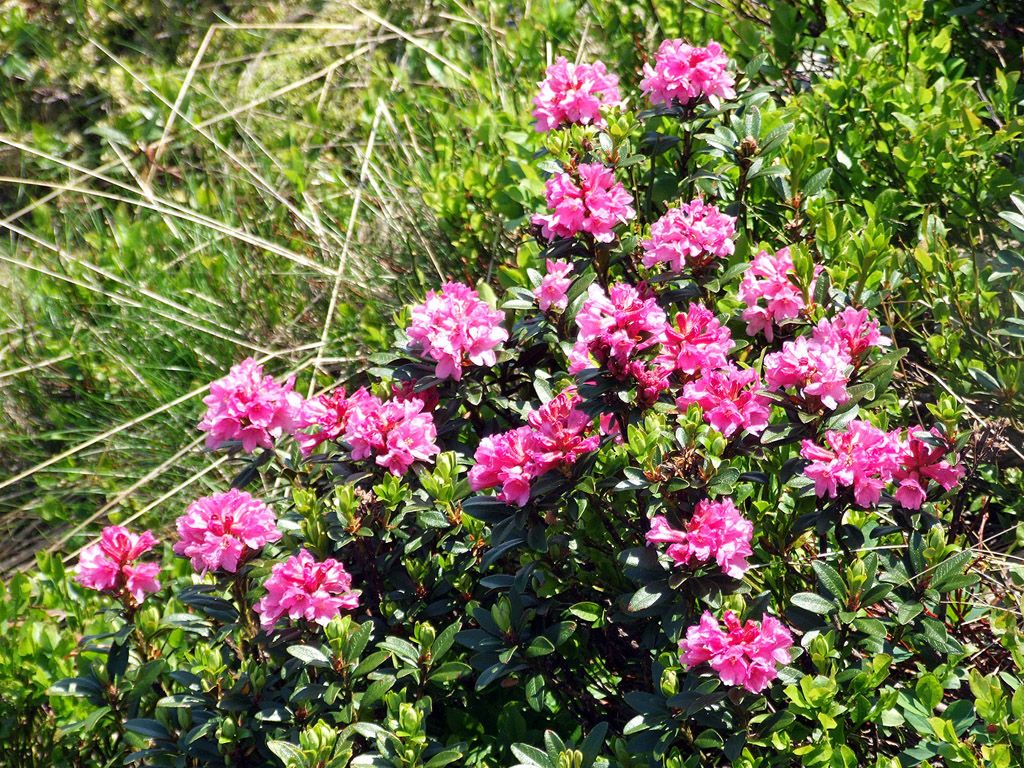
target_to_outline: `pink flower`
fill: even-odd
[[[182,540],[173,544],[175,553],[189,557],[195,570],[200,573],[221,569],[234,574],[240,564],[266,544],[281,539],[281,534],[276,528],[276,517],[265,504],[248,493],[237,489],[232,489],[225,493],[217,493],[194,501],[176,523],[178,533]]]
[[[530,470],[534,476],[539,476],[550,470],[574,464],[579,455],[598,449],[601,437],[594,433],[592,419],[576,407],[583,402],[575,387],[568,387],[539,409],[528,415],[528,421],[533,430],[527,449],[531,455]]]
[[[797,388],[803,397],[815,397],[826,407],[833,410],[850,399],[846,387],[848,380],[847,371],[851,361],[845,350],[831,343],[823,344],[798,336],[795,340],[785,342],[781,351],[767,355],[764,364],[766,386],[770,390]]]
[[[469,476],[470,487],[475,491],[501,486],[497,498],[509,503],[514,503],[521,507],[527,504],[530,494],[530,483],[535,475],[532,471],[533,459],[533,430],[527,425],[511,431],[485,437],[481,440],[474,457],[476,464],[470,469]]]
[[[386,467],[396,476],[402,476],[415,461],[429,462],[440,450],[435,441],[437,434],[432,415],[423,411],[424,401],[417,399],[382,401],[371,395],[362,400],[350,413],[344,436],[345,441],[352,447],[352,458],[358,460],[374,456],[377,464]]]
[[[573,173],[558,173],[546,182],[546,195],[547,205],[554,213],[546,215],[536,214],[532,220],[534,224],[541,226],[543,236],[549,240],[559,237],[572,237],[582,231],[591,234],[597,242],[609,243],[614,239],[614,227],[627,222],[635,217],[635,211],[631,206],[633,199],[621,183],[616,181],[612,170],[600,164],[580,164]]]
[[[735,219],[721,213],[717,207],[705,204],[699,198],[670,210],[651,226],[651,238],[641,242],[644,251],[643,266],[650,268],[659,263],[667,263],[674,272],[681,272],[687,265],[696,271],[704,269],[716,258],[724,258],[734,253],[734,244],[731,238],[735,233]]]
[[[342,438],[352,412],[361,408],[366,408],[369,401],[376,400],[363,386],[348,398],[343,387],[304,402],[295,421],[298,428],[317,427],[317,431],[310,434],[298,431],[295,436],[303,456],[309,456],[324,441],[337,441]]]
[[[669,103],[674,99],[685,105],[703,96],[727,99],[735,98],[735,79],[727,69],[729,61],[718,43],[709,40],[707,47],[693,47],[680,40],[663,40],[656,55],[653,68],[649,63],[644,65],[644,77],[640,85],[643,92],[649,95],[650,104]]]
[[[257,445],[269,450],[273,447],[273,441],[285,433],[293,433],[296,428],[296,419],[302,404],[301,396],[293,391],[294,377],[290,377],[283,385],[277,384],[272,377],[263,375],[263,368],[251,357],[232,367],[227,376],[210,384],[210,394],[202,400],[209,408],[200,422],[198,429],[209,432],[205,442],[209,449],[215,449],[226,441],[240,440],[245,453],[253,452]]]
[[[667,553],[676,565],[683,565],[689,562],[691,554],[687,546],[687,532],[673,528],[665,516],[656,516],[650,519],[650,528],[645,537],[648,544],[659,543],[669,543]]]
[[[261,618],[261,626],[268,631],[273,628],[278,619],[285,616],[293,620],[304,618],[325,627],[342,609],[353,610],[358,606],[358,595],[351,590],[351,578],[341,563],[330,558],[318,563],[306,549],[301,549],[297,555],[273,566],[271,574],[263,584],[269,593],[253,606]]]
[[[752,693],[760,693],[778,676],[777,664],[787,664],[791,661],[787,650],[792,646],[792,636],[778,620],[765,614],[759,626],[751,620],[742,625],[733,611],[724,611],[725,632],[710,612],[705,611],[698,625],[689,628],[684,640],[680,641],[681,663],[689,668],[708,661],[726,685],[740,685]]]
[[[803,472],[814,481],[816,494],[821,497],[827,494],[832,498],[838,496],[838,486],[853,487],[856,503],[865,508],[878,503],[881,491],[899,465],[900,443],[894,434],[887,434],[864,420],[852,420],[846,432],[828,431],[825,435],[826,446],[820,446],[809,440],[802,441],[800,455],[812,462]]]
[[[423,413],[432,412],[440,402],[440,395],[436,385],[416,391],[417,379],[411,379],[400,382],[392,381],[392,396],[394,400],[401,402],[408,400],[419,400],[423,405]]]
[[[601,106],[617,106],[620,102],[617,76],[608,74],[605,65],[599,61],[591,65],[583,64],[577,65],[569,63],[565,57],[558,57],[555,64],[546,70],[546,79],[539,83],[540,92],[532,101],[537,107],[532,114],[537,119],[536,132],[545,132],[570,124],[595,125],[603,128],[605,123],[600,113]]]
[[[727,498],[717,503],[706,499],[698,503],[693,515],[687,523],[685,532],[677,531],[669,526],[666,518],[658,516],[651,520],[651,528],[646,537],[649,542],[667,542],[671,544],[667,552],[677,565],[687,565],[691,558],[701,562],[715,560],[724,573],[733,578],[741,578],[749,567],[746,558],[752,554],[751,543],[754,526],[740,514],[731,499]]]
[[[411,324],[406,333],[422,356],[437,361],[435,375],[439,378],[454,378],[457,382],[461,379],[463,367],[469,363],[482,366],[493,366],[496,361],[495,348],[509,337],[503,325],[505,318],[504,313],[493,309],[485,302],[479,299],[478,293],[464,284],[446,283],[440,293],[429,292],[424,303],[411,308]]]
[[[943,445],[931,445],[912,434],[907,441],[900,441],[899,465],[893,473],[892,481],[898,485],[894,499],[907,509],[919,509],[927,496],[927,488],[930,481],[934,481],[948,491],[957,485],[965,473],[965,468],[959,463],[951,464],[945,457],[951,453],[952,449],[945,437],[937,428],[932,428],[929,433]],[[959,461],[957,455],[953,453],[953,462]]]
[[[646,290],[642,283],[638,289],[626,283],[611,284],[607,296],[599,285],[593,283],[588,290],[588,296],[576,318],[579,334],[570,372],[577,372],[588,366],[589,357],[593,357],[599,367],[606,367],[620,377],[627,375],[633,356],[661,342],[667,326],[665,314],[658,305],[655,297],[640,293]]]
[[[699,303],[692,303],[686,313],[676,314],[676,327],[667,324],[663,333],[661,353],[656,360],[657,364],[667,369],[689,374],[705,369],[714,370],[728,365],[727,355],[734,345],[728,328],[722,326],[712,312]]]
[[[705,420],[727,438],[743,429],[757,435],[767,426],[769,418],[769,400],[758,393],[762,385],[755,369],[740,369],[730,364],[718,370],[705,370],[700,377],[686,384],[682,394],[677,400],[677,407],[682,413],[694,402],[702,408]]]
[[[872,347],[883,347],[891,345],[891,339],[881,335],[878,322],[869,318],[868,309],[857,310],[851,307],[847,307],[830,321],[823,318],[813,330],[813,340],[821,344],[830,343],[844,350],[854,363],[858,363],[861,357]]]
[[[781,248],[773,257],[763,250],[752,259],[739,288],[738,296],[747,306],[741,316],[748,323],[746,331],[749,336],[763,330],[769,342],[773,340],[774,325],[784,320],[798,317],[805,306],[804,294],[795,281],[795,269],[789,247]],[[808,289],[812,294],[816,284],[815,279]],[[818,275],[823,267],[816,265],[814,274]]]
[[[146,595],[160,589],[160,582],[156,579],[161,567],[156,563],[145,563],[135,564],[135,560],[155,546],[156,540],[148,529],[141,534],[135,534],[120,526],[108,526],[101,533],[100,541],[84,549],[75,572],[75,580],[84,587],[98,591],[109,591],[119,596],[128,594],[138,604]]]
[[[547,273],[543,278],[541,285],[533,291],[533,295],[538,301],[541,311],[547,312],[552,306],[561,311],[565,310],[568,304],[567,292],[571,282],[569,276],[573,268],[569,262],[546,259]]]

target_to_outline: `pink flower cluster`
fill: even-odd
[[[344,438],[352,449],[352,458],[358,460],[374,456],[377,464],[390,470],[393,475],[402,476],[415,461],[429,462],[440,450],[435,441],[437,435],[432,414],[423,412],[424,402],[416,398],[382,401],[374,395],[360,394],[361,390],[353,395],[353,399],[359,394],[359,403],[349,412]]]
[[[533,101],[536,107],[532,114],[537,119],[536,132],[546,132],[570,124],[595,125],[603,128],[605,123],[600,113],[601,106],[614,106],[620,103],[617,76],[608,74],[605,66],[600,60],[591,65],[569,63],[566,58],[561,56],[546,71],[546,78],[538,84],[540,91]]]
[[[702,408],[705,421],[728,438],[742,429],[757,434],[764,430],[770,420],[769,400],[759,393],[761,382],[755,369],[740,369],[732,363],[717,370],[705,370],[700,377],[686,384],[682,394],[676,401],[677,407],[682,413],[694,402]]]
[[[581,232],[589,233],[598,242],[608,243],[614,239],[614,227],[635,218],[635,211],[631,206],[633,199],[620,182],[616,181],[612,170],[600,164],[579,164],[573,173],[558,173],[546,182],[546,199],[548,207],[555,212],[545,215],[537,214],[532,217],[533,223],[541,227],[543,236],[549,240],[559,237],[572,237]]]
[[[173,548],[176,553],[190,558],[193,568],[199,573],[221,569],[232,573],[236,572],[240,564],[267,544],[281,538],[281,533],[277,530],[275,516],[265,504],[244,491],[232,489],[225,493],[218,493],[194,501],[176,522],[176,528],[181,540],[175,543]]]
[[[666,324],[661,339],[661,351],[656,360],[657,364],[667,369],[687,374],[693,374],[706,369],[712,370],[724,367],[728,364],[727,356],[734,345],[729,329],[722,326],[712,312],[701,304],[695,302],[690,305],[685,313],[681,312],[676,315],[675,327]]]
[[[777,664],[788,664],[790,660],[788,649],[793,645],[791,633],[776,619],[768,614],[763,617],[760,626],[749,620],[743,625],[733,611],[724,611],[725,632],[711,612],[705,611],[698,625],[688,628],[685,639],[680,642],[681,662],[689,668],[707,661],[726,685],[740,685],[752,693],[760,693],[778,676]]]
[[[685,105],[703,96],[727,99],[735,98],[735,78],[727,69],[729,62],[718,43],[709,40],[707,47],[693,47],[678,39],[662,41],[655,58],[653,68],[649,63],[644,65],[644,77],[640,84],[642,91],[648,95],[651,104],[671,103],[674,98]]]
[[[301,433],[297,436],[303,455],[307,455],[322,442],[342,440],[352,447],[352,459],[359,460],[375,456],[376,463],[387,468],[396,476],[402,476],[415,461],[429,462],[440,450],[435,442],[437,433],[432,414],[426,410],[426,399],[401,388],[393,399],[384,402],[363,387],[346,398],[344,388],[306,402],[299,420],[300,427],[314,426],[320,428],[312,434]]]
[[[901,448],[898,440],[864,420],[852,420],[846,432],[828,431],[825,436],[825,446],[820,446],[809,440],[802,441],[800,455],[812,462],[803,472],[814,481],[816,494],[820,497],[826,494],[833,498],[838,495],[838,486],[853,487],[856,503],[865,508],[877,503],[883,488],[899,465]]]
[[[269,593],[253,606],[261,618],[261,625],[264,630],[270,630],[283,615],[293,620],[303,618],[325,627],[342,609],[351,610],[358,606],[358,595],[351,590],[351,578],[341,563],[330,558],[318,563],[306,549],[302,549],[283,563],[276,563],[264,585]]]
[[[845,348],[829,341],[821,342],[802,336],[784,343],[781,351],[767,355],[764,361],[765,382],[769,390],[796,388],[803,398],[817,398],[826,408],[835,409],[849,400],[847,385],[849,381],[848,372],[851,362]]]
[[[907,441],[901,443],[900,467],[893,472],[893,481],[898,486],[894,495],[897,502],[909,509],[919,509],[926,498],[929,481],[934,481],[948,491],[957,485],[965,473],[964,467],[958,463],[958,457],[953,454],[953,465],[946,458],[952,451],[945,438],[938,429],[934,428],[929,432],[940,445],[932,445],[911,434]]]
[[[436,361],[435,375],[439,378],[454,378],[457,382],[461,379],[463,367],[469,363],[482,366],[494,366],[496,359],[495,348],[509,337],[503,325],[505,318],[504,313],[493,309],[481,299],[476,291],[463,284],[449,282],[444,285],[440,293],[429,292],[424,303],[412,307],[410,325],[407,331],[409,337],[422,356]]]
[[[781,249],[773,256],[762,250],[752,260],[739,287],[738,296],[748,307],[742,311],[742,318],[748,323],[746,331],[749,336],[763,330],[769,343],[774,339],[774,325],[784,320],[798,317],[805,304],[803,293],[795,282],[795,269],[789,247]],[[813,292],[816,281],[812,281],[809,291]],[[821,271],[820,265],[815,268],[815,276]]]
[[[812,337],[814,341],[822,345],[829,344],[843,350],[853,363],[857,364],[866,352],[873,347],[879,348],[891,345],[891,340],[881,334],[878,322],[869,318],[868,309],[857,310],[851,307],[847,307],[831,320],[822,318],[814,329]]]
[[[137,559],[155,546],[156,540],[149,530],[137,535],[121,526],[107,526],[101,533],[100,542],[83,549],[75,573],[75,580],[84,587],[98,591],[109,591],[120,597],[132,599],[139,604],[147,594],[160,590],[160,581],[156,578],[161,568],[158,563],[134,563]]]
[[[302,404],[301,396],[293,391],[294,377],[289,378],[283,385],[276,383],[272,376],[263,376],[263,367],[252,358],[232,367],[228,375],[210,384],[210,394],[202,401],[209,407],[198,428],[209,433],[205,442],[209,449],[215,449],[226,441],[240,440],[244,451],[249,454],[258,446],[268,449],[273,448],[273,441],[285,433],[292,433],[296,428],[296,419]]]
[[[650,529],[646,535],[647,543],[670,543],[667,553],[677,565],[687,565],[692,558],[700,562],[716,561],[724,573],[733,578],[741,578],[749,567],[746,558],[752,554],[751,544],[754,526],[740,514],[731,499],[726,498],[718,503],[705,499],[698,504],[684,531],[673,529],[664,516],[656,516],[650,520]]]
[[[475,455],[476,464],[469,471],[469,481],[473,491],[501,486],[497,498],[523,507],[529,501],[531,481],[549,471],[572,466],[580,455],[597,449],[601,438],[594,433],[592,420],[576,407],[583,401],[575,387],[569,387],[539,409],[528,415],[529,426],[482,438]]]
[[[681,272],[687,265],[696,271],[704,269],[715,259],[727,257],[734,252],[735,219],[721,213],[717,207],[706,204],[698,198],[689,203],[683,203],[677,208],[672,209],[651,225],[651,238],[641,242],[644,253],[642,260],[643,266],[650,268],[659,263],[669,264],[672,271]]]
[[[542,284],[533,291],[533,295],[537,299],[540,310],[546,312],[552,307],[564,312],[568,305],[567,291],[571,284],[570,275],[573,269],[572,264],[565,261],[546,259],[547,274],[542,278]]]
[[[929,482],[934,481],[948,491],[957,485],[965,471],[954,454],[952,465],[946,457],[950,452],[948,445],[931,445],[912,434],[904,441],[898,430],[887,433],[862,420],[853,420],[845,432],[828,431],[825,436],[825,447],[808,440],[801,441],[801,455],[812,462],[803,472],[815,482],[816,495],[836,497],[840,486],[853,488],[855,501],[864,508],[878,503],[882,490],[890,481],[896,484],[895,500],[908,509],[919,509],[926,498]],[[936,428],[931,431],[937,443],[945,443],[945,439]]]
[[[360,388],[350,397],[346,397],[346,390],[342,387],[305,401],[297,419],[298,429],[317,427],[313,433],[297,432],[296,438],[303,456],[308,456],[324,442],[343,439],[351,414],[361,408],[366,409],[374,397],[364,388]]]
[[[588,298],[575,318],[579,331],[571,359],[569,372],[574,373],[591,366],[589,361],[592,357],[599,367],[606,367],[621,378],[631,373],[631,364],[635,355],[659,343],[667,327],[666,317],[653,295],[646,295],[646,288],[641,284],[640,289],[626,283],[615,283],[610,286],[608,294],[596,283],[588,288]]]

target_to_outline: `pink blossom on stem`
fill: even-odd
[[[496,361],[495,348],[509,337],[503,325],[506,316],[480,299],[477,292],[464,284],[446,282],[440,293],[428,292],[425,302],[411,308],[411,324],[407,331],[415,349],[424,357],[436,361],[435,375],[439,378],[454,378],[457,382],[461,379],[463,367],[470,363],[482,366],[493,366]]]
[[[857,310],[851,307],[847,307],[830,321],[824,318],[819,321],[813,332],[813,340],[821,344],[832,344],[846,351],[847,355],[856,363],[870,348],[891,346],[892,340],[881,334],[878,322],[870,319],[867,309]]]
[[[533,223],[540,226],[544,237],[550,240],[560,237],[572,237],[581,232],[589,233],[598,242],[608,243],[614,240],[614,228],[635,218],[635,211],[631,206],[633,199],[620,182],[616,181],[612,170],[600,164],[579,164],[573,173],[558,173],[546,182],[546,202],[553,213],[545,215],[539,214],[533,216]]]
[[[645,536],[647,544],[660,543],[669,543],[667,553],[677,566],[688,563],[691,555],[687,545],[687,532],[672,527],[665,516],[656,516],[650,519],[650,528]]]
[[[642,284],[637,288],[625,283],[616,283],[610,286],[608,295],[597,283],[588,288],[588,298],[575,318],[579,331],[577,339],[578,350],[574,350],[573,368],[592,357],[600,367],[606,367],[618,376],[625,376],[635,355],[659,343],[663,337],[667,326],[665,314],[658,305],[655,297],[641,292],[647,290]]]
[[[683,373],[690,374],[706,369],[712,370],[724,367],[728,364],[727,355],[734,345],[728,328],[722,326],[712,312],[699,303],[692,303],[686,313],[677,313],[675,327],[666,324],[661,343],[661,352],[655,362],[662,367]]]
[[[685,532],[675,530],[669,526],[666,518],[657,516],[651,520],[651,528],[647,535],[648,542],[666,542],[671,544],[667,553],[677,565],[687,565],[692,558],[700,562],[715,560],[724,573],[733,578],[741,578],[749,567],[746,558],[752,554],[751,544],[753,533],[753,525],[741,515],[730,498],[717,502],[705,499],[698,504],[691,519],[687,522]]]
[[[773,256],[762,250],[752,260],[739,287],[738,296],[748,307],[742,311],[742,318],[748,323],[746,331],[749,336],[763,330],[769,342],[773,340],[775,325],[784,320],[798,317],[805,306],[804,294],[795,282],[795,269],[789,247],[781,249]],[[808,290],[813,293],[816,283],[815,279]],[[821,268],[819,264],[815,269],[815,275],[820,274]]]
[[[734,252],[735,219],[721,213],[717,207],[706,204],[698,198],[689,203],[683,203],[677,208],[671,209],[651,226],[651,238],[640,242],[644,251],[643,266],[650,268],[659,263],[669,264],[672,271],[681,272],[688,266],[695,270],[703,270],[716,259],[725,258]]]
[[[956,486],[965,473],[963,465],[958,463],[958,456],[953,452],[952,463],[945,457],[951,455],[952,449],[945,437],[936,427],[929,432],[941,445],[932,445],[911,434],[906,442],[900,441],[899,465],[893,473],[892,480],[898,486],[894,495],[897,502],[907,509],[919,509],[926,498],[929,482],[934,481],[948,491]]]
[[[155,546],[157,540],[149,530],[137,535],[121,526],[107,526],[101,533],[100,541],[84,549],[75,571],[75,580],[84,587],[98,591],[109,591],[119,596],[129,596],[139,604],[147,595],[160,589],[160,582],[156,579],[160,569],[159,563],[135,563],[136,560]]]
[[[617,76],[608,74],[605,66],[600,60],[591,65],[569,63],[566,58],[561,56],[546,71],[546,78],[538,84],[540,91],[533,101],[536,108],[532,114],[537,119],[536,132],[545,132],[571,124],[604,126],[605,122],[600,113],[601,106],[617,106],[620,102]]]
[[[592,419],[576,407],[583,402],[575,387],[568,387],[539,409],[528,415],[528,421],[533,430],[528,446],[528,451],[531,455],[530,470],[534,476],[539,476],[552,469],[572,465],[580,455],[596,450],[600,443],[600,437],[594,433]]]
[[[563,261],[546,259],[547,273],[542,279],[542,284],[533,291],[534,297],[538,300],[539,308],[546,313],[553,306],[560,311],[564,311],[568,304],[567,291],[571,284],[570,274],[573,268],[571,263]]]
[[[802,441],[800,455],[812,462],[803,472],[815,482],[815,491],[818,496],[836,497],[840,486],[853,488],[856,503],[865,508],[878,503],[883,488],[899,465],[900,443],[894,434],[886,433],[864,420],[852,420],[845,432],[829,431],[825,433],[825,446],[820,446],[809,440]]]
[[[262,502],[244,491],[232,489],[225,493],[218,493],[195,500],[175,523],[181,541],[175,543],[173,548],[176,553],[190,558],[194,569],[199,573],[221,569],[233,573],[237,571],[239,564],[260,550],[265,544],[281,539],[281,534],[276,527],[276,519],[272,511]]]
[[[318,428],[313,433],[297,432],[295,436],[303,456],[308,456],[323,442],[340,440],[344,434],[351,414],[361,408],[365,409],[369,403],[377,399],[363,387],[347,397],[343,387],[333,391],[305,401],[300,409],[296,422],[299,429],[314,427]]]
[[[707,47],[693,47],[679,39],[662,41],[656,56],[654,66],[646,62],[643,69],[644,77],[640,84],[642,91],[648,95],[650,104],[669,103],[674,99],[685,105],[703,96],[727,99],[735,98],[735,78],[727,69],[729,60],[717,42],[709,41]]]
[[[769,400],[759,393],[761,382],[755,369],[742,369],[730,364],[718,370],[705,370],[700,377],[685,384],[683,393],[677,400],[677,407],[682,413],[693,403],[699,404],[703,412],[705,421],[728,438],[744,429],[757,435],[767,426],[770,414]]]
[[[372,395],[351,412],[343,438],[352,448],[352,459],[359,460],[374,456],[377,464],[387,468],[396,476],[402,476],[415,461],[429,462],[440,450],[435,441],[437,434],[432,415],[423,412],[424,402],[418,399],[381,401]]]
[[[786,389],[792,387],[798,389],[802,397],[815,397],[826,407],[833,410],[850,399],[846,388],[849,380],[847,370],[852,363],[845,349],[830,343],[819,343],[804,337],[798,337],[794,340],[785,342],[781,351],[767,355],[764,362],[765,380],[767,388],[771,390]]]
[[[470,469],[469,476],[470,487],[475,491],[500,486],[501,490],[496,496],[504,502],[525,506],[529,499],[531,479],[535,476],[531,470],[533,459],[532,449],[533,431],[528,425],[507,432],[485,437],[481,440],[474,457],[476,464]]]
[[[260,616],[263,629],[269,631],[281,617],[287,617],[293,620],[304,619],[325,626],[343,610],[352,610],[358,606],[358,596],[351,588],[351,578],[341,563],[331,558],[319,562],[304,548],[284,562],[275,564],[264,585],[268,594],[255,604],[254,609]]]
[[[263,367],[252,358],[233,366],[227,376],[210,384],[210,394],[202,400],[209,408],[199,424],[199,429],[208,432],[206,444],[209,449],[215,449],[226,441],[240,440],[244,451],[250,454],[258,446],[271,450],[274,441],[283,434],[295,432],[297,416],[302,405],[302,397],[293,391],[294,377],[290,377],[283,385],[276,383],[272,376],[263,376]]]
[[[733,611],[724,611],[725,631],[710,612],[705,611],[698,625],[689,627],[685,638],[680,643],[681,663],[690,668],[708,661],[725,685],[739,685],[753,693],[760,693],[778,676],[777,665],[791,662],[788,651],[792,644],[792,635],[775,617],[765,615],[759,625],[749,620],[743,625]]]
[[[410,379],[399,382],[392,381],[392,398],[400,403],[409,400],[419,400],[423,405],[423,412],[432,412],[440,402],[440,394],[436,385],[416,391],[417,379]]]

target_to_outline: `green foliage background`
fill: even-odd
[[[842,282],[874,297],[900,345],[910,349],[895,378],[902,399],[918,412],[945,393],[965,409],[974,434],[969,452],[974,494],[959,501],[952,529],[993,557],[994,594],[1019,606],[1016,550],[1024,485],[1024,216],[1021,61],[1024,22],[1016,3],[906,0],[753,3],[581,2],[289,3],[6,1],[0,4],[0,346],[0,565],[7,571],[30,565],[37,549],[73,552],[104,524],[133,518],[155,527],[177,516],[189,498],[223,487],[238,468],[203,454],[195,431],[203,385],[246,354],[264,357],[275,374],[298,369],[303,387],[357,378],[390,337],[391,311],[446,277],[508,285],[520,282],[533,255],[520,225],[542,202],[543,181],[530,162],[539,144],[528,127],[534,85],[556,54],[601,58],[624,76],[664,37],[717,38],[741,65],[765,52],[784,97],[765,105],[760,139],[784,123],[794,125],[777,158],[788,171],[752,188],[748,214],[766,228],[758,236],[807,242]],[[60,557],[44,557],[46,577],[6,579],[0,638],[0,673],[5,681],[0,736],[14,746],[0,758],[12,765],[94,764],[55,729],[73,704],[45,691],[73,671],[72,642],[48,629],[41,616],[59,614],[74,633],[84,631],[90,608],[62,585]]]

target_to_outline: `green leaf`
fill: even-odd
[[[919,679],[915,688],[918,698],[925,707],[929,710],[934,710],[941,700],[943,695],[943,688],[937,677],[931,674],[926,674]]]
[[[598,604],[591,602],[579,602],[567,609],[571,614],[582,620],[590,623],[594,623],[598,621],[602,614],[602,610]]]
[[[909,624],[924,610],[924,606],[919,603],[908,602],[901,605],[897,611],[897,623],[901,625],[905,625]]]
[[[456,634],[461,630],[461,622],[457,621],[447,627],[437,636],[430,648],[432,662],[435,663],[444,657],[448,652],[454,643]]]
[[[366,647],[373,631],[373,623],[370,621],[363,621],[351,635],[347,646],[345,649],[345,659],[350,662],[358,658]]]
[[[929,586],[940,590],[942,585],[950,576],[958,576],[962,574],[967,564],[973,557],[973,552],[969,550],[965,550],[955,554],[943,561],[936,567]]]
[[[103,692],[100,686],[95,680],[84,678],[68,678],[59,681],[51,686],[48,690],[48,694],[53,695],[88,696],[99,696]]]
[[[453,661],[445,663],[434,670],[429,676],[429,681],[441,683],[453,681],[473,670],[469,665],[462,662]]]
[[[536,768],[556,768],[550,762],[547,754],[541,750],[535,747],[523,744],[512,744],[511,749],[516,758],[520,760],[522,765],[529,766]]]
[[[297,645],[287,647],[287,652],[304,663],[305,665],[326,668],[331,668],[332,664],[328,656],[321,650],[311,646]]]
[[[640,612],[651,608],[664,601],[671,593],[667,581],[660,581],[652,584],[646,585],[633,594],[628,605],[628,611],[632,613]]]
[[[396,637],[388,637],[377,645],[378,649],[388,651],[404,661],[414,666],[418,666],[420,662],[420,653],[417,648],[407,641]]]
[[[534,658],[544,656],[554,652],[555,648],[554,644],[547,638],[542,635],[533,639],[527,648],[526,653],[526,658]]]
[[[462,758],[462,751],[456,748],[451,748],[439,752],[431,757],[425,765],[425,768],[440,768]]]
[[[848,595],[847,585],[838,572],[825,562],[820,560],[816,560],[811,564],[822,586],[830,593],[834,596],[841,605],[846,603]]]
[[[794,594],[791,599],[791,603],[798,607],[816,614],[827,615],[837,611],[838,607],[835,603],[817,594],[805,592]]]
[[[274,740],[267,743],[268,749],[284,763],[289,768],[294,765],[302,766],[305,764],[302,750],[297,746],[289,742],[280,740]]]
[[[884,624],[880,620],[871,618],[862,617],[854,620],[853,623],[854,628],[871,636],[883,639],[887,637],[887,630]]]
[[[146,718],[127,719],[124,723],[124,727],[128,730],[151,739],[156,739],[171,740],[172,736],[164,725],[160,722],[154,719]]]
[[[812,197],[818,194],[824,190],[830,177],[832,172],[832,168],[825,168],[807,180],[803,186],[802,193],[805,198]]]
[[[60,733],[69,733],[77,731],[83,731],[86,735],[96,726],[101,719],[111,712],[111,706],[103,706],[92,711],[85,719],[60,727]]]

